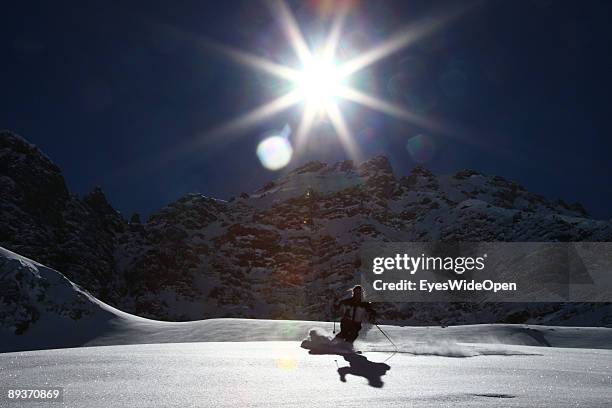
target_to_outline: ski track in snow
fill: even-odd
[[[403,341],[395,344],[381,342],[375,343],[370,343],[358,340],[355,347],[342,341],[334,341],[334,334],[321,329],[313,328],[302,342],[301,347],[308,350],[310,354],[342,354],[370,352],[410,354],[415,355],[453,357],[473,357],[483,355],[541,355],[536,353],[512,349],[502,345],[486,344],[465,344],[453,342],[448,340],[410,341]]]

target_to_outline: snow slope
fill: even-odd
[[[107,333],[121,321],[129,321],[137,324],[145,319],[122,312],[100,301],[56,271],[5,249],[0,247],[0,352],[12,350],[28,350],[44,348],[58,348],[79,346]]]
[[[567,406],[608,407],[612,380],[612,350],[546,348],[522,346],[508,346],[517,354],[488,355],[460,358],[380,352],[367,352],[362,355],[311,355],[296,342],[275,342],[220,342],[97,347],[0,354],[0,376],[3,386],[58,386],[64,388],[64,406],[77,407],[275,407],[280,406],[303,407],[453,407],[563,407]],[[27,403],[32,407],[49,405]]]
[[[564,327],[520,325],[472,325],[449,327],[417,327],[381,326],[398,346],[398,353],[376,327],[365,328],[355,347],[364,354],[311,354],[299,344],[312,328],[330,332],[334,325],[328,322],[240,319],[216,319],[186,322],[161,322],[137,317],[110,307],[71,282],[58,272],[6,250],[0,250],[0,278],[3,290],[11,288],[10,305],[1,295],[0,362],[0,387],[64,387],[64,401],[53,406],[84,407],[226,407],[247,406],[338,407],[457,406],[478,407],[495,406],[510,407],[609,406],[609,391],[612,385],[612,328]],[[29,314],[27,330],[19,330],[20,313]],[[0,407],[20,406],[3,398]],[[32,407],[51,406],[47,403],[27,402]]]

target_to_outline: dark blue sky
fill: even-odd
[[[222,2],[183,1],[179,2],[5,2],[0,27],[0,127],[11,129],[42,148],[62,169],[71,191],[83,194],[100,184],[113,204],[127,216],[136,211],[147,215],[190,191],[225,198],[255,189],[281,174],[263,169],[254,152],[265,132],[296,126],[301,107],[270,118],[261,124],[220,140],[184,150],[210,129],[278,95],[281,84],[199,46],[199,39],[227,44],[280,61],[292,54],[264,3],[230,0]],[[366,158],[382,152],[390,157],[397,175],[406,175],[419,159],[436,173],[449,173],[465,168],[508,177],[547,197],[581,202],[596,218],[612,218],[612,159],[612,108],[609,97],[612,86],[612,2],[527,0],[482,2],[436,32],[369,68],[357,78],[363,89],[416,111],[436,124],[436,129],[423,128],[349,104],[343,106],[348,122]],[[427,1],[361,1],[350,15],[342,42],[345,48],[368,49],[411,23],[443,13],[458,2],[436,2],[433,10]],[[345,156],[334,135],[320,124],[305,153],[290,163],[289,169],[309,159],[336,161]],[[328,22],[314,1],[290,3],[307,37],[314,42]],[[408,139],[420,134],[432,145],[414,156],[405,148]]]

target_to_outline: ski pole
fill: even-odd
[[[399,350],[397,346],[395,344],[385,332],[381,329],[377,323],[374,323],[375,325],[380,331],[387,339],[393,346],[396,350],[396,351]]]
[[[336,328],[336,322],[334,319],[333,326],[333,334],[335,334]]]

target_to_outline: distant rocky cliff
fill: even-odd
[[[144,221],[135,215],[128,221],[112,207],[99,187],[81,199],[69,193],[59,168],[34,145],[6,130],[0,136],[0,246],[58,270],[101,300],[128,312],[157,319],[182,320],[212,317],[247,317],[321,319],[328,317],[330,301],[357,279],[360,243],[369,240],[392,241],[612,241],[612,222],[592,220],[581,205],[549,201],[504,178],[467,170],[451,175],[436,176],[423,167],[416,167],[408,176],[397,178],[386,157],[378,156],[358,165],[349,161],[332,164],[310,162],[250,194],[244,193],[228,202],[196,194],[186,195]],[[384,317],[416,324],[494,322],[513,322],[585,324],[607,324],[600,310],[610,305],[534,304],[495,304],[475,305],[457,303],[449,304],[387,304],[379,306]]]

